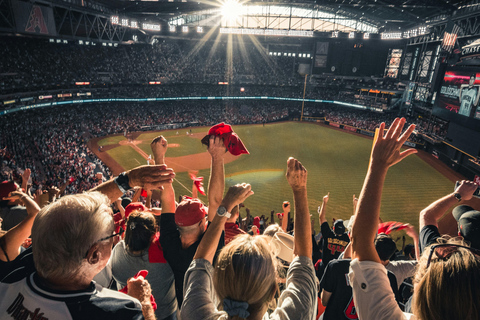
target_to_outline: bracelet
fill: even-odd
[[[117,176],[114,180],[115,183],[121,192],[125,194],[127,191],[131,189],[130,185],[129,184],[129,179],[127,174],[125,173],[127,172],[123,172]]]

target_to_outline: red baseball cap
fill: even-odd
[[[208,214],[208,210],[206,206],[198,199],[193,199],[184,197],[184,199],[179,204],[176,209],[175,216],[175,223],[179,226],[190,226],[196,224]]]
[[[132,212],[137,211],[143,212],[145,211],[149,211],[148,208],[141,203],[139,202],[133,202],[129,204],[128,204],[125,209],[125,218],[129,218],[128,217]]]
[[[4,181],[0,183],[0,201],[3,200],[4,197],[8,197],[9,193],[17,190],[17,187],[13,181]]]

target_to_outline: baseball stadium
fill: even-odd
[[[389,319],[448,320],[480,318],[480,0],[0,0],[0,319],[295,320]]]

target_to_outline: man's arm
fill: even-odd
[[[419,239],[419,236],[415,229],[412,225],[408,225],[410,226],[405,229],[407,235],[411,237],[413,239],[414,243],[415,257],[417,261],[420,259]]]
[[[162,136],[158,136],[152,140],[151,145],[151,149],[154,157],[155,165],[165,165],[165,155],[168,148],[168,141]],[[161,199],[162,212],[167,213],[175,213],[176,208],[175,197],[175,192],[171,183],[165,186],[161,192],[160,200]]]
[[[353,198],[353,214],[351,215],[355,215],[356,214],[356,210],[358,202],[358,197],[357,199],[354,193]]]
[[[208,201],[209,213],[214,213],[208,215],[208,221],[212,221],[219,206],[222,200],[224,191],[225,180],[224,173],[224,157],[226,150],[223,140],[219,137],[214,136],[210,136],[208,151],[211,157],[211,166],[209,183],[208,188]]]
[[[175,175],[173,169],[167,168],[166,165],[158,165],[152,166],[144,165],[125,172],[127,177],[128,177],[129,183],[128,182],[130,188],[138,187],[146,189],[161,189],[165,186],[171,185],[172,182]],[[110,200],[112,202],[123,195],[123,193],[113,179],[103,183],[96,187],[89,190],[90,191],[97,191],[102,193],[107,196]]]
[[[293,251],[294,255],[307,257],[311,260],[312,256],[312,241],[310,231],[311,231],[310,220],[310,216],[308,207],[307,188],[307,171],[299,161],[291,157],[287,160],[287,170],[286,177],[288,182],[292,189],[294,198],[294,209],[295,207],[294,215],[295,219],[294,230],[295,237],[294,238],[294,249]]]
[[[31,197],[24,193],[19,191],[12,191],[9,196],[2,200],[20,200],[23,205],[25,205],[27,213],[27,217],[23,221],[3,235],[6,246],[4,247],[11,261],[16,258],[19,252],[19,248],[25,240],[30,235],[34,220],[40,209],[39,205],[34,201]]]
[[[458,199],[455,196],[456,193],[460,194],[462,200],[469,200],[472,198],[473,194],[478,186],[477,184],[471,181],[463,180],[453,193],[447,195],[437,200],[421,211],[419,220],[420,230],[422,230],[424,226],[431,225],[438,227],[438,220],[445,214],[448,209],[454,205],[459,203]]]
[[[476,89],[476,97],[473,104],[472,109],[475,110],[475,108],[478,104],[479,99],[480,95],[480,86],[474,86]]]
[[[192,181],[192,198],[194,199],[198,199],[198,190],[195,184],[195,181]]]
[[[327,306],[329,301],[332,294],[332,292],[329,292],[324,289],[323,289],[321,293],[321,301],[323,306],[325,307]]]
[[[329,198],[329,191],[328,194],[323,197],[323,201],[318,213],[319,213],[319,220],[320,226],[325,222],[327,222],[326,217],[326,206],[328,202]]]
[[[28,188],[28,181],[30,177],[31,173],[31,170],[28,168],[26,168],[21,176],[22,177],[22,181],[21,188],[23,189],[25,193],[29,195],[30,194]]]
[[[462,92],[465,87],[468,87],[468,85],[464,84],[463,83],[460,87],[459,94],[459,100],[460,104],[462,100]]]
[[[286,234],[288,228],[288,224],[289,218],[288,214],[284,211],[282,215],[281,224],[282,229]]]
[[[381,263],[374,245],[374,241],[378,226],[382,193],[384,182],[388,169],[408,156],[417,152],[415,149],[410,149],[400,152],[401,147],[411,134],[415,128],[413,124],[402,134],[401,134],[406,121],[403,117],[400,119],[396,118],[384,136],[384,130],[385,124],[382,123],[378,131],[378,136],[373,145],[369,166],[363,187],[359,198],[356,217],[353,226],[351,235],[353,258],[357,258],[361,261],[372,261]]]
[[[136,189],[133,195],[131,200],[133,201],[131,202],[138,202],[142,193],[142,188],[136,188]]]
[[[154,320],[156,319],[153,307],[150,300],[151,294],[151,287],[148,281],[141,276],[140,275],[137,279],[131,278],[127,281],[128,295],[139,300],[142,306],[142,313],[145,320]]]
[[[220,217],[215,211],[213,214],[213,220],[207,229],[198,247],[193,260],[200,259],[204,259],[213,264],[213,260],[227,218],[226,216]],[[245,201],[253,192],[250,185],[243,183],[229,188],[227,193],[222,201],[220,205],[224,206],[228,212],[232,211],[233,207]]]
[[[115,204],[117,209],[120,213],[122,217],[122,219],[125,219],[125,210],[123,206],[122,205],[122,200],[121,198],[117,198],[119,199],[115,200]]]

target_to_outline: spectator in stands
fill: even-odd
[[[290,211],[290,202],[286,201],[285,200],[282,204],[283,212],[281,213],[277,213],[277,217],[279,218],[281,227],[284,232],[288,232],[288,224],[290,216],[289,217]]]
[[[352,285],[358,314],[360,319],[404,319],[412,316],[404,314],[396,304],[393,294],[388,291],[386,274],[374,247],[373,241],[377,228],[377,222],[379,218],[381,197],[384,181],[389,167],[399,162],[417,151],[411,148],[400,153],[400,148],[414,130],[413,124],[402,134],[405,118],[395,120],[387,132],[383,135],[385,124],[381,124],[379,130],[380,134],[374,143],[366,179],[359,198],[357,214],[352,231],[352,247],[354,260],[351,264],[350,281]],[[436,319],[479,319],[478,302],[480,298],[480,258],[475,254],[475,249],[467,247],[464,242],[453,240],[439,246],[433,245],[425,251],[421,258],[415,278],[412,310],[416,317],[423,320]]]
[[[230,188],[220,206],[223,210],[219,209],[199,246],[185,278],[185,297],[181,315],[182,319],[255,319],[268,318],[311,319],[315,316],[316,288],[311,252],[310,222],[306,187],[307,172],[298,160],[289,158],[287,170],[287,179],[293,191],[295,204],[295,232],[294,259],[290,266],[287,277],[286,288],[278,299],[277,306],[269,317],[265,315],[278,290],[277,285],[273,253],[264,236],[240,235],[221,250],[215,269],[212,267],[217,243],[220,238],[226,218],[225,211],[231,211],[233,207],[253,194],[249,184],[236,185]],[[218,308],[214,301],[219,301]]]
[[[33,255],[36,271],[31,278],[26,272],[28,267],[16,268],[14,272],[2,279],[0,299],[2,308],[1,313],[5,315],[14,315],[26,312],[41,314],[46,318],[56,318],[73,317],[88,318],[94,315],[103,319],[140,319],[144,307],[146,319],[153,319],[153,312],[150,302],[150,288],[145,281],[128,283],[132,292],[141,292],[136,297],[143,303],[124,294],[98,287],[91,280],[105,266],[110,256],[114,232],[113,220],[108,205],[108,199],[100,193],[91,193],[64,197],[48,206],[44,207],[35,220],[32,230],[32,241],[34,245]],[[19,263],[27,259],[24,255]],[[41,293],[35,288],[41,288]],[[27,276],[29,281],[23,280]]]
[[[228,218],[225,224],[224,231],[225,229],[225,244],[227,244],[234,239],[237,235],[241,234],[245,234],[246,232],[239,228],[236,222],[239,217],[239,206],[235,206],[232,210],[231,214],[233,215],[229,218]]]
[[[15,191],[19,189],[18,185],[12,181],[4,181],[0,183],[0,216],[3,220],[2,229],[7,231],[17,225],[26,218],[28,214],[19,197],[8,197],[10,193]]]
[[[154,294],[157,307],[155,313],[157,320],[176,320],[177,303],[174,284],[174,276],[171,268],[168,264],[163,255],[163,251],[160,245],[155,218],[153,214],[143,207],[143,210],[137,210],[130,214],[126,223],[125,240],[120,241],[113,249],[112,256],[107,267],[111,267],[113,277],[117,284],[117,289],[119,290],[126,286],[129,279],[141,270],[147,270],[148,274],[147,278]]]
[[[69,317],[88,318],[93,316],[103,319],[155,319],[150,301],[151,292],[149,284],[142,277],[128,282],[129,293],[134,299],[124,294],[105,289],[92,282],[93,277],[103,269],[111,255],[113,240],[117,235],[114,231],[114,221],[109,205],[110,201],[117,199],[124,191],[134,186],[146,188],[161,188],[172,183],[174,172],[164,166],[142,166],[126,172],[119,177],[102,184],[89,193],[63,197],[42,209],[35,219],[32,229],[33,254],[31,249],[26,250],[7,268],[0,268],[0,313],[14,315],[30,313],[42,314],[46,318],[52,319]]]
[[[436,242],[436,239],[441,236],[438,230],[438,221],[450,207],[458,203],[463,200],[470,200],[478,186],[475,182],[463,180],[460,184],[453,192],[437,200],[421,211],[419,224],[420,226],[420,250],[424,251],[426,247]],[[458,224],[459,235],[463,237],[475,248],[480,249],[480,212],[471,207],[462,205],[455,208],[452,213]]]
[[[320,283],[321,293],[321,299],[322,305],[326,307],[322,320],[336,319],[358,319],[351,286],[350,285],[348,276],[351,259],[350,250],[346,250],[343,258],[335,259],[330,261],[326,268]],[[393,240],[387,235],[382,233],[377,236],[375,240],[375,248],[382,262],[387,261],[395,253],[396,246]],[[391,289],[395,295],[397,302],[402,302],[401,297],[399,292],[396,278],[392,271],[388,271],[387,275]]]
[[[318,279],[321,279],[325,268],[332,259],[337,259],[347,246],[350,240],[346,233],[346,229],[344,225],[343,220],[339,219],[334,222],[333,230],[330,228],[325,216],[326,214],[326,208],[329,198],[329,193],[324,196],[322,204],[318,209],[320,226],[323,239],[322,250],[322,260],[317,269],[317,275]]]
[[[5,268],[5,265],[14,260],[20,253],[21,246],[31,233],[31,229],[35,218],[40,209],[37,203],[30,197],[26,194],[20,191],[13,191],[2,201],[19,201],[25,208],[28,215],[24,220],[17,225],[7,231],[0,230],[0,264],[1,268]],[[0,226],[3,224],[0,221]]]
[[[408,278],[414,276],[417,263],[419,256],[418,245],[419,239],[418,235],[413,226],[410,225],[405,229],[408,235],[413,238],[414,242],[413,249],[415,252],[411,260],[390,260],[392,256],[388,259],[383,259],[381,254],[379,252],[380,259],[387,270],[391,271],[395,275],[397,284],[399,289],[402,283]],[[396,251],[396,244],[395,249]]]
[[[224,162],[223,157],[226,151],[222,140],[217,137],[211,136],[209,142],[208,151],[211,156],[211,175],[208,189],[209,207],[204,206],[200,200],[184,197],[182,202],[180,202],[176,208],[175,197],[175,193],[172,186],[168,186],[163,190],[161,195],[162,211],[160,218],[160,242],[164,251],[165,257],[172,269],[175,277],[175,286],[178,304],[181,306],[183,299],[183,282],[185,274],[204,235],[206,228],[206,216],[208,211],[212,212],[216,211],[220,203],[224,188]],[[165,153],[168,147],[168,141],[162,136],[154,139],[151,144],[154,159],[156,164],[165,162]],[[224,244],[223,236],[216,244],[219,250]],[[212,220],[214,216],[210,215],[207,219]]]

